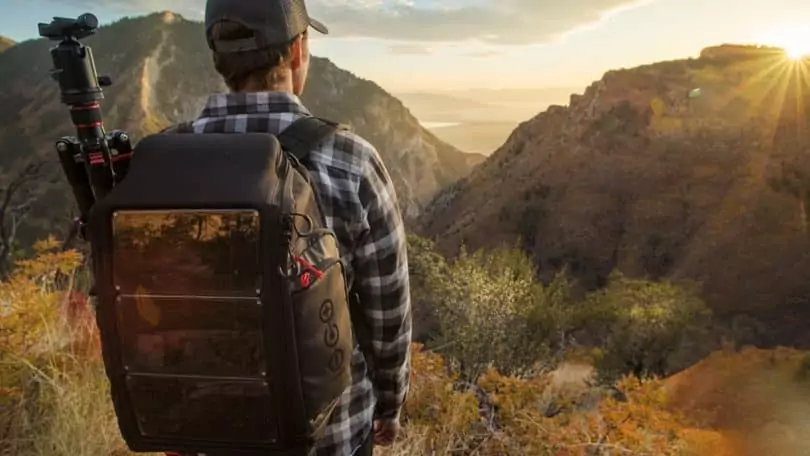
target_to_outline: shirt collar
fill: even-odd
[[[227,93],[219,93],[210,95],[199,117],[221,117],[229,115],[273,113],[291,113],[311,115],[298,96],[288,92],[275,92]]]

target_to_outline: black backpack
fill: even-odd
[[[342,126],[321,119],[305,116],[278,136],[257,133],[155,134],[137,143],[126,179],[91,209],[89,221],[97,299],[97,318],[114,407],[122,434],[130,450],[214,454],[309,454],[322,433],[341,394],[350,386],[352,352],[362,325],[351,323],[350,300],[337,240],[325,222],[317,192],[301,162],[307,153]],[[186,123],[175,133],[192,133]]]

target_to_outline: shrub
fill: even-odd
[[[662,376],[695,360],[690,358],[702,355],[703,341],[707,331],[711,314],[704,302],[699,298],[695,290],[668,282],[655,282],[629,278],[615,271],[610,277],[607,287],[590,295],[586,300],[589,306],[599,318],[589,322],[593,332],[602,333],[601,357],[597,360],[597,367],[605,380],[614,379],[625,373],[631,373],[637,376]]]
[[[524,380],[503,376],[494,371],[490,371],[479,380],[480,386],[489,394],[497,408],[496,420],[500,427],[486,443],[480,454],[529,454],[545,456],[572,456],[624,454],[684,455],[697,446],[708,452],[699,454],[716,454],[720,444],[703,434],[691,432],[692,423],[682,415],[667,410],[665,396],[661,381],[639,379],[631,376],[622,378],[617,385],[625,395],[624,401],[605,397],[594,410],[578,411],[570,407],[565,413],[550,418],[545,416],[542,404],[546,383],[540,379]]]
[[[432,337],[429,347],[441,352],[458,365],[462,378],[473,383],[490,366],[507,375],[531,375],[553,368],[570,353],[590,353],[603,380],[610,383],[628,372],[638,376],[663,375],[684,367],[706,354],[708,331],[711,314],[694,287],[667,282],[628,278],[617,272],[612,273],[606,287],[579,299],[577,284],[570,279],[566,269],[559,271],[547,285],[540,282],[530,258],[518,248],[506,246],[470,254],[463,250],[451,264],[438,254],[430,241],[413,236],[410,240],[412,294],[417,333],[429,332]]]
[[[51,240],[36,245],[37,257],[18,262],[14,271],[7,281],[0,283],[0,395],[0,454],[20,456],[79,456],[105,454],[124,448],[118,429],[108,393],[108,387],[91,312],[81,294],[73,292],[71,282],[82,258],[75,252],[57,252],[55,241]]]
[[[542,285],[535,280],[535,271],[529,258],[516,249],[504,247],[487,252],[482,250],[469,255],[464,250],[454,262],[427,275],[425,282],[436,312],[440,334],[437,338],[438,349],[458,363],[462,377],[468,381],[473,381],[488,368],[492,367],[509,374],[526,373],[538,367],[535,363],[549,359],[550,347],[547,321],[550,316]]]

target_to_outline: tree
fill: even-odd
[[[4,187],[0,191],[0,278],[5,279],[9,274],[17,237],[18,229],[29,213],[32,206],[41,195],[42,186],[36,184],[46,177],[45,170],[46,161],[39,159],[35,159],[30,161],[11,175]]]

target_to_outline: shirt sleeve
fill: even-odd
[[[359,189],[359,198],[363,209],[362,230],[357,240],[353,263],[354,275],[354,291],[358,293],[368,331],[373,383],[377,399],[375,418],[397,419],[409,389],[410,369],[410,348],[412,333],[412,321],[407,252],[407,242],[402,218],[392,181],[376,150],[372,150],[369,158],[365,162]]]

